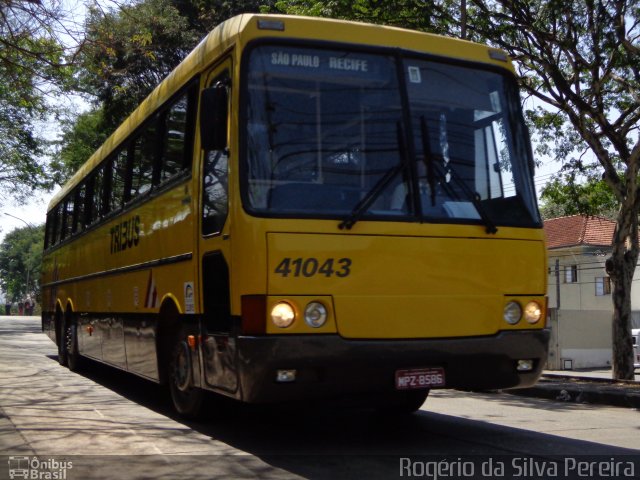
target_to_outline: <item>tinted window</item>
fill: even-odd
[[[86,188],[84,183],[76,187],[75,200],[75,206],[73,218],[73,225],[72,232],[81,232],[84,228],[84,212],[86,201]]]
[[[164,181],[174,176],[183,169],[185,162],[185,151],[187,132],[187,126],[188,100],[186,94],[175,103],[171,107],[167,112],[165,122],[164,148],[163,153],[160,181]]]
[[[225,150],[214,150],[205,152],[202,177],[202,231],[203,235],[209,235],[219,233],[222,231],[228,212],[228,152]],[[210,86],[218,84],[229,85],[228,79],[229,77],[229,72],[224,72],[213,80]],[[226,122],[226,119],[221,120]]]
[[[218,233],[222,230],[228,211],[228,157],[226,153],[222,151],[212,151],[207,153],[204,164],[203,181],[203,190],[202,233],[206,235]]]
[[[92,176],[89,183],[90,189],[90,197],[92,201],[90,208],[90,212],[88,212],[88,222],[89,224],[93,223],[101,218],[103,210],[103,195],[104,173],[104,167],[99,167]]]
[[[344,50],[263,45],[250,50],[241,125],[243,201],[250,211],[263,215],[314,216],[345,219],[352,215],[374,218],[475,224],[484,222],[490,232],[492,225],[530,226],[539,225],[532,175],[532,163],[515,80],[507,74],[485,70],[473,65],[459,66],[422,58],[401,58]]]
[[[73,224],[73,212],[74,204],[72,194],[64,200],[63,215],[63,220],[62,222],[63,226],[61,234],[61,239],[67,238],[71,235]]]
[[[118,210],[124,204],[125,186],[125,182],[127,170],[127,150],[122,150],[117,153],[110,163],[111,173],[111,190],[109,198],[110,206],[110,210],[113,211]]]
[[[248,171],[247,201],[252,210],[266,212],[332,215],[351,212],[363,196],[388,172],[397,170],[394,185],[403,179],[399,128],[403,118],[400,88],[398,84],[395,65],[392,58],[352,52],[295,48],[259,47],[251,52],[246,119],[246,163]],[[410,206],[402,204],[385,214],[406,215]],[[392,187],[384,195],[391,196]]]
[[[56,243],[56,219],[57,219],[56,215],[57,209],[53,209],[47,214],[46,231],[46,247],[50,247]]]
[[[132,167],[131,172],[131,183],[130,198],[134,198],[147,193],[151,190],[153,183],[153,173],[156,154],[158,150],[157,135],[157,127],[158,123],[156,118],[151,121],[144,129],[134,143]]]
[[[54,218],[54,223],[53,221],[55,231],[53,237],[53,244],[59,243],[61,239],[62,225],[62,218],[63,204],[61,203],[56,206],[53,212]]]

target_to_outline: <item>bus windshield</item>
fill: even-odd
[[[243,201],[248,212],[265,216],[283,217],[418,221],[440,223],[477,223],[489,225],[530,227],[540,225],[532,179],[532,161],[515,82],[510,76],[461,64],[445,63],[412,55],[397,56],[342,50],[270,45],[262,45],[251,50],[247,65],[241,140],[243,160]]]

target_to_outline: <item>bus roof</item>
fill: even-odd
[[[494,65],[513,72],[513,67],[505,52],[487,46],[463,40],[394,27],[323,18],[280,15],[252,14],[243,14],[231,18],[215,27],[189,54],[148,96],[82,166],[50,201],[48,211],[56,205],[84,178],[113,151],[159,107],[196,75],[207,68],[223,53],[235,46],[243,46],[257,37],[283,38],[297,38],[366,46],[381,46],[431,54],[441,57]]]

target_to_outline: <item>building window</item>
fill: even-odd
[[[577,283],[578,281],[578,270],[577,265],[568,265],[566,266],[565,267],[565,283]]]
[[[602,296],[611,294],[611,286],[610,277],[595,277],[595,296]]]

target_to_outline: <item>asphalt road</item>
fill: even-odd
[[[466,461],[475,462],[474,478],[497,477],[481,471],[489,460],[492,468],[504,461],[509,468],[502,478],[586,478],[562,476],[567,458],[587,458],[606,463],[620,458],[635,462],[634,477],[640,476],[640,414],[634,409],[563,403],[499,393],[471,393],[446,390],[434,391],[418,414],[400,419],[385,418],[368,411],[319,405],[266,407],[243,407],[215,404],[208,418],[199,422],[185,422],[173,414],[164,390],[157,385],[94,363],[80,375],[58,366],[55,346],[41,331],[38,317],[0,317],[0,480],[20,473],[20,461],[29,461],[41,478],[89,479],[198,478],[395,478],[407,476],[434,478],[429,469],[433,460],[449,462],[449,475],[440,474],[438,478],[462,478]],[[548,470],[555,462],[561,471]],[[626,478],[622,470],[620,476],[607,478]]]

